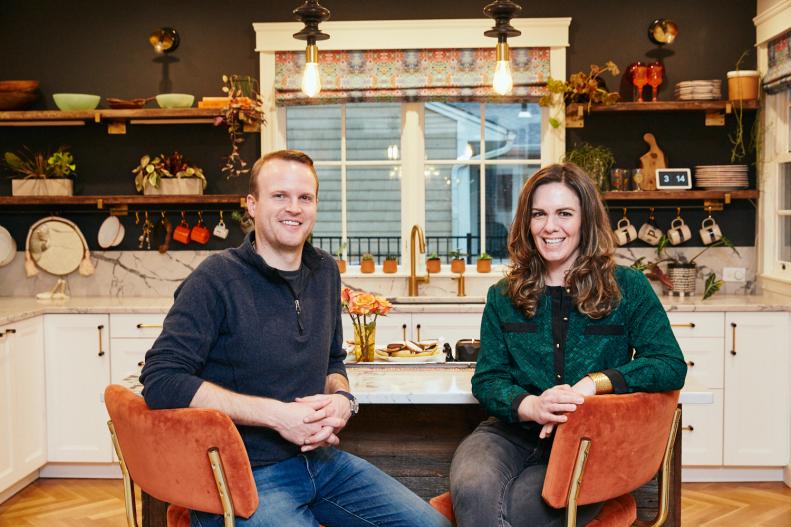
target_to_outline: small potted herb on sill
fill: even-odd
[[[383,262],[383,272],[390,274],[397,272],[397,257],[392,255],[387,255]]]
[[[487,273],[491,272],[492,257],[484,251],[479,257],[477,261],[476,267],[477,273]]]
[[[147,195],[202,195],[207,183],[206,179],[201,168],[190,164],[177,150],[168,156],[161,154],[155,157],[145,155],[141,157],[139,166],[132,170],[135,175],[135,186],[137,191]]]
[[[71,178],[76,175],[76,165],[73,157],[66,146],[60,146],[54,153],[34,152],[26,147],[19,153],[9,152],[4,153],[4,164],[7,171],[11,173],[12,181],[12,196],[73,196],[73,182]]]
[[[451,272],[454,273],[460,274],[464,272],[466,267],[464,258],[465,254],[458,250],[454,250],[449,252],[449,256],[451,259]]]
[[[347,241],[344,241],[335,252],[336,260],[340,273],[346,273],[346,262],[343,258],[347,245]]]
[[[436,251],[435,251],[428,254],[426,262],[427,273],[439,273],[441,269],[441,261]]]
[[[361,258],[361,272],[367,274],[374,273],[375,269],[375,264],[373,255],[370,253],[364,253]]]

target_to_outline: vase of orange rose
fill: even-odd
[[[354,291],[349,288],[343,288],[341,298],[342,306],[349,315],[353,323],[354,333],[354,353],[357,362],[373,362],[375,355],[375,345],[376,323],[378,317],[387,315],[392,306],[385,298],[361,291]]]

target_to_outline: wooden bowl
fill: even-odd
[[[37,92],[15,91],[0,91],[0,111],[7,111],[22,110],[27,108],[37,100],[39,96]]]
[[[5,80],[0,82],[0,92],[32,92],[38,89],[39,85],[39,81],[33,80]]]
[[[135,98],[131,99],[111,98],[106,98],[106,101],[109,107],[113,109],[137,109],[141,108],[146,105],[146,103],[153,99],[153,96],[148,98]]]

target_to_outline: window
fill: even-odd
[[[507,259],[507,237],[522,184],[541,164],[542,111],[537,104],[434,103],[370,103],[287,107],[283,109],[287,147],[304,150],[315,159],[320,178],[319,213],[313,239],[314,244],[333,253],[347,240],[346,254],[351,263],[357,263],[362,253],[372,253],[378,262],[388,255],[400,256],[406,249],[400,236],[415,224],[424,225],[428,252],[436,252],[446,260],[453,250],[465,254],[471,262],[485,249],[498,263]]]

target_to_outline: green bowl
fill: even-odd
[[[96,108],[100,101],[101,97],[97,95],[73,93],[57,93],[52,95],[55,103],[58,108],[63,111],[77,111],[92,110]]]
[[[178,93],[170,93],[166,94],[160,94],[156,96],[156,101],[161,108],[187,108],[191,107],[194,101],[195,95]]]

